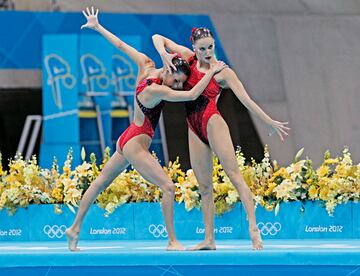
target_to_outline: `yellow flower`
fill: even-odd
[[[272,211],[274,209],[275,205],[276,204],[271,203],[273,204],[266,203],[265,205],[265,209],[268,211]]]
[[[291,164],[287,167],[280,167],[274,160],[272,169],[270,162],[268,150],[265,146],[263,160],[258,164],[252,159],[252,165],[245,165],[245,158],[238,147],[236,153],[239,169],[252,193],[256,203],[268,210],[273,210],[278,203],[301,199],[325,200],[327,212],[332,213],[336,205],[351,200],[355,202],[360,199],[360,164],[353,165],[350,152],[346,148],[343,152],[343,157],[330,159],[330,152],[325,153],[323,164],[315,172],[310,160],[302,160]],[[46,171],[39,168],[35,157],[29,161],[23,160],[21,156],[16,156],[14,160],[10,162],[8,172],[4,172],[0,162],[0,207],[13,211],[19,206],[26,206],[31,202],[36,203],[47,202],[62,203],[76,206],[81,197],[82,189],[87,187],[96,177],[99,173],[94,154],[90,155],[91,164],[84,162],[71,172],[72,153],[70,149],[61,176],[55,159],[51,171]],[[106,190],[97,197],[97,203],[109,213],[113,212],[116,207],[127,202],[160,201],[161,195],[160,189],[145,180],[135,169],[121,173]],[[179,202],[185,202],[185,208],[189,210],[200,207],[199,187],[194,172],[189,169],[185,174],[181,169],[178,157],[175,162],[171,162],[163,169],[176,184],[175,200]],[[214,198],[216,214],[222,214],[231,209],[239,197],[222,167],[218,158],[214,156],[213,161],[214,170],[212,176],[214,188]],[[110,152],[107,148],[101,169],[110,157]],[[335,167],[335,174],[331,171]]]
[[[250,167],[246,167],[242,172],[243,177],[246,183],[250,188],[254,193],[254,187],[258,184],[257,181],[255,174],[254,168]]]
[[[309,190],[308,189],[310,199],[315,199],[318,195],[318,188],[314,187],[316,186],[311,186]]]
[[[269,182],[276,182],[276,184],[280,184],[283,179],[290,179],[290,175],[286,169],[282,167],[272,175],[272,176],[269,180]]]
[[[268,188],[265,192],[265,194],[264,192],[265,196],[270,196],[272,193],[274,189],[277,185],[275,182],[269,182],[269,184]]]
[[[290,180],[289,179],[285,179],[282,183],[275,188],[274,187],[274,191],[275,193],[277,198],[280,199],[284,200],[286,202],[290,199],[295,200],[296,198],[295,194],[294,196],[294,191],[297,187],[296,183],[294,183]]]
[[[317,173],[319,177],[323,177],[328,175],[329,173],[329,167],[323,165],[321,166],[317,169]]]
[[[214,190],[217,195],[226,195],[231,187],[230,187],[224,183],[214,183]]]
[[[335,171],[336,169],[336,172],[339,177],[343,177],[344,178],[348,177],[351,171],[350,169],[349,171],[349,167],[344,164],[339,164],[341,165],[337,165]]]
[[[187,183],[189,188],[193,188],[198,186],[198,182],[197,181],[194,173],[192,169],[190,169],[186,172],[187,180],[188,180]]]
[[[180,203],[181,201],[182,203],[182,194],[180,193],[176,193],[175,196],[175,201]]]
[[[58,188],[54,188],[56,189],[53,189],[52,194],[52,196],[55,200],[55,202],[62,202],[63,198],[62,190]]]
[[[306,161],[306,160],[301,160],[297,162],[292,164],[288,167],[286,169],[289,174],[298,174],[301,170],[302,166],[304,166]]]
[[[65,203],[69,203],[75,206],[77,206],[77,202],[80,200],[81,196],[81,191],[75,188],[71,188],[67,190],[64,200]]]
[[[161,193],[160,189],[156,188],[154,192],[154,201],[158,202],[159,200],[160,202]]]
[[[215,214],[217,215],[221,215],[233,209],[234,205],[235,204],[228,204],[226,200],[223,197],[218,199],[214,202],[215,206]]]
[[[325,186],[321,188],[320,191],[320,199],[326,201],[328,198],[330,191],[328,187],[326,186]]]
[[[4,208],[7,201],[7,192],[5,191],[1,194],[0,199],[0,210]]]
[[[319,182],[318,183],[320,187],[327,186],[329,182],[329,178],[327,177],[321,177],[323,178],[319,178]]]
[[[79,178],[82,177],[92,176],[93,172],[91,170],[91,164],[87,163],[88,162],[83,162],[83,164],[76,167],[75,171],[77,175]]]
[[[335,164],[339,162],[338,158],[333,159],[331,158],[327,159],[324,161],[325,166],[326,165]]]

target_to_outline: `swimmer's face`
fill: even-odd
[[[172,73],[167,72],[164,79],[163,80],[163,84],[175,90],[182,90],[184,82],[186,81],[188,77],[183,73],[181,72],[175,72],[171,74]]]
[[[215,49],[215,42],[213,38],[209,36],[210,37],[199,38],[201,39],[196,40],[194,44],[193,45],[194,50],[196,54],[197,59],[201,62],[210,63],[211,59],[214,57]]]

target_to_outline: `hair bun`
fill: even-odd
[[[190,39],[191,42],[194,43],[199,39],[207,37],[212,37],[213,39],[213,36],[211,32],[208,28],[202,27],[198,28],[192,28],[192,33]]]

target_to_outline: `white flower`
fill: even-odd
[[[235,204],[238,200],[239,197],[237,192],[234,190],[229,190],[228,193],[228,195],[225,200],[226,200],[226,202],[230,205],[231,205]]]

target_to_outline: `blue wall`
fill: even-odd
[[[42,36],[46,34],[94,34],[93,30],[80,30],[80,26],[87,22],[81,12],[75,13],[49,12],[23,12],[1,11],[0,22],[1,26],[11,26],[8,28],[0,28],[0,68],[29,69],[41,69]],[[117,35],[140,35],[142,39],[141,49],[155,61],[157,66],[161,66],[161,61],[154,48],[151,41],[151,36],[156,33],[164,35],[183,45],[190,47],[191,45],[189,38],[192,27],[204,26],[212,29],[217,43],[217,52],[219,59],[227,61],[216,32],[209,17],[205,15],[151,15],[121,14],[99,13],[99,19],[100,23]]]

